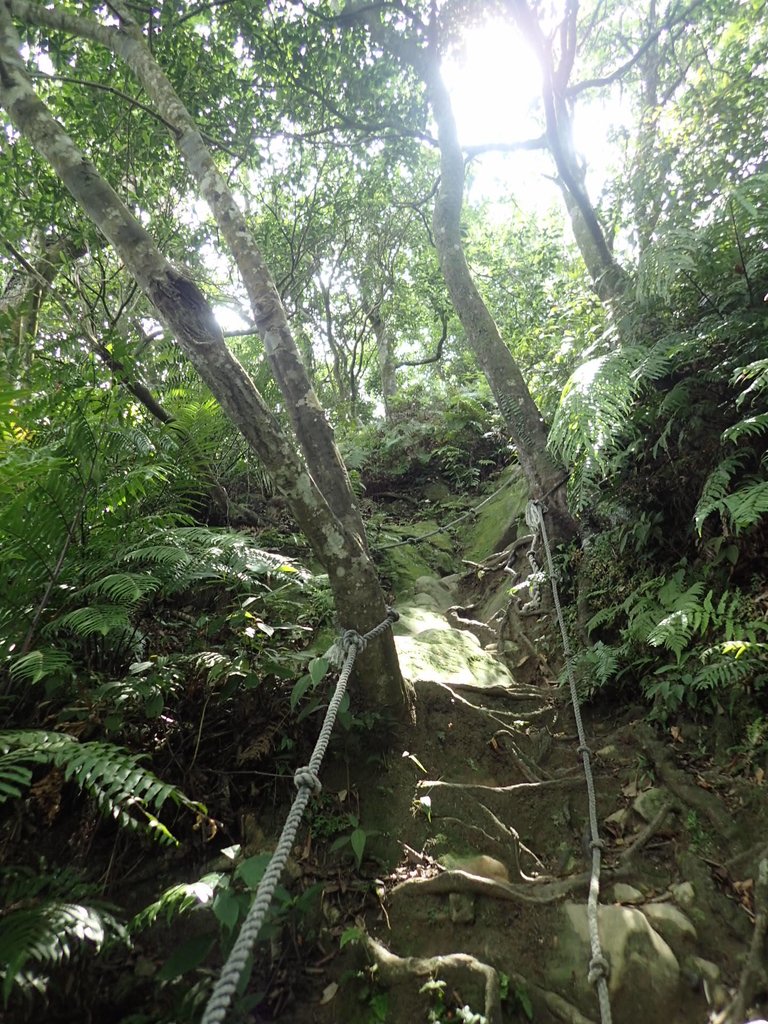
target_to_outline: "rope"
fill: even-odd
[[[528,502],[525,516],[528,526],[536,533],[540,533],[544,548],[555,608],[562,639],[566,669],[579,743],[578,752],[582,758],[588,796],[588,811],[592,859],[587,911],[591,956],[587,978],[597,989],[602,1024],[611,1024],[612,1019],[607,980],[609,971],[609,964],[602,952],[598,924],[598,909],[601,861],[601,855],[604,844],[599,835],[594,779],[590,759],[591,753],[587,743],[573,668],[573,657],[561,607],[550,546],[544,520],[545,509],[540,500]]]
[[[298,769],[293,776],[298,792],[290,809],[275,850],[257,889],[256,894],[239,934],[212,992],[200,1024],[223,1024],[234,993],[246,970],[246,966],[294,843],[304,812],[312,794],[318,794],[321,790],[318,772],[327,748],[335,721],[356,657],[368,644],[386,632],[399,617],[395,610],[388,607],[386,619],[364,635],[348,629],[342,636],[341,645],[345,655],[344,663],[308,765]]]
[[[463,520],[473,516],[483,507],[500,494],[507,486],[515,480],[513,476],[495,491],[472,508],[444,525],[439,527],[420,536],[377,546],[377,550],[386,550],[410,544],[416,544],[446,531]]]

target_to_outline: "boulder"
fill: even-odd
[[[677,1019],[678,1003],[684,994],[679,963],[672,949],[653,928],[640,910],[621,906],[600,906],[598,914],[600,938],[603,952],[610,964],[608,984],[614,1019],[625,1024],[646,1024],[650,1021],[672,1021]],[[597,994],[587,980],[588,966],[591,958],[586,905],[567,903],[561,909],[561,919],[556,932],[555,947],[546,970],[546,985],[579,1007],[582,1013],[591,1018],[596,1016]]]
[[[478,639],[469,633],[449,628],[432,627],[421,631],[415,635],[395,635],[395,641],[402,671],[405,678],[412,682],[418,681],[444,683],[454,686],[514,686],[514,680],[510,672],[490,654],[482,650]]]

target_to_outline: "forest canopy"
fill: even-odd
[[[0,704],[0,798],[13,807],[43,779],[59,779],[59,793],[39,812],[55,820],[65,782],[121,826],[172,842],[174,829],[216,829],[215,787],[192,770],[214,730],[243,707],[266,725],[254,745],[279,775],[302,722],[317,712],[326,649],[336,628],[368,633],[424,569],[445,576],[475,562],[451,523],[514,475],[527,497],[546,505],[585,699],[640,702],[653,721],[726,713],[749,772],[768,749],[766,587],[768,525],[768,21],[763,0],[600,0],[452,2],[245,0],[82,3],[0,0]],[[49,863],[17,932],[0,945],[5,990],[35,991],[78,943],[106,946],[125,938],[123,918],[101,904],[85,870],[77,884]],[[414,725],[418,701],[390,630],[360,653],[352,724],[384,745]],[[432,564],[394,554],[409,516],[446,530],[451,542]],[[8,907],[34,888],[20,867],[3,876]],[[360,822],[352,814],[352,847],[360,864]]]

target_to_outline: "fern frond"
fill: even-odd
[[[610,455],[617,449],[622,431],[626,429],[638,383],[632,374],[645,351],[628,347],[618,352],[592,359],[578,368],[565,386],[549,435],[549,445],[566,464],[572,467],[577,507],[583,507],[589,492],[607,472]]]
[[[736,491],[724,497],[723,504],[727,510],[735,527],[740,529],[752,526],[768,513],[768,481],[763,480],[754,482],[741,487]]]
[[[33,650],[25,655],[18,657],[10,666],[10,677],[15,682],[34,684],[49,676],[59,673],[70,673],[73,669],[73,664],[70,655],[66,652],[52,648]]]
[[[715,469],[711,472],[704,485],[694,515],[694,520],[697,531],[701,536],[703,525],[709,515],[718,510],[722,509],[724,499],[728,491],[732,477],[744,464],[748,457],[748,452],[737,452],[723,459]]]
[[[197,813],[205,811],[201,805],[191,801],[176,787],[162,781],[140,763],[140,758],[112,744],[97,741],[79,742],[67,734],[33,730],[0,732],[0,751],[11,760],[14,755],[22,766],[28,763],[50,763],[62,769],[66,779],[74,782],[94,799],[99,807],[122,825],[131,828],[146,827],[159,842],[176,843],[175,839],[155,814],[168,799]]]
[[[768,413],[761,413],[746,418],[726,429],[722,434],[722,441],[734,443],[745,438],[754,438],[764,433],[768,428]]]
[[[104,597],[113,602],[121,604],[127,607],[132,607],[139,603],[143,598],[155,592],[160,586],[160,580],[155,577],[145,573],[120,572],[110,574],[91,583],[80,589],[74,596],[80,598],[94,595]]]
[[[124,630],[130,628],[130,621],[127,608],[116,605],[95,604],[75,609],[62,615],[49,624],[47,628],[48,633],[58,628],[64,628],[70,630],[76,635],[84,638],[96,635],[105,636],[114,630]]]
[[[179,916],[191,910],[211,903],[218,885],[225,876],[221,873],[211,873],[192,883],[179,883],[165,890],[158,899],[139,912],[128,924],[128,932],[134,933],[152,925],[162,915],[168,925]]]
[[[86,943],[98,952],[109,937],[125,937],[125,933],[113,916],[103,909],[92,906],[49,899],[35,906],[14,909],[0,917],[0,961],[4,966],[3,994],[6,1002],[21,971],[31,959],[43,968],[51,968],[68,959]]]

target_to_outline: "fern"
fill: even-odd
[[[153,576],[146,573],[122,572],[109,574],[83,587],[73,596],[81,598],[93,595],[99,597],[106,597],[112,602],[128,607],[133,607],[146,597],[156,592],[160,585],[160,580]]]
[[[95,635],[107,636],[110,632],[117,630],[124,630],[130,627],[130,621],[127,608],[115,605],[100,605],[96,604],[75,609],[55,619],[48,628],[48,633],[60,628],[69,629],[79,637],[86,638]]]
[[[31,651],[27,654],[16,658],[11,665],[10,670],[11,679],[16,682],[34,684],[49,676],[63,674],[71,675],[73,668],[72,658],[67,652],[50,648]]]
[[[162,916],[167,924],[188,911],[211,903],[218,885],[225,876],[223,873],[213,873],[204,876],[194,883],[179,883],[165,890],[158,899],[146,907],[131,920],[128,925],[129,932],[134,933],[152,925]]]
[[[734,443],[745,438],[750,439],[759,436],[768,430],[768,413],[761,413],[746,418],[738,422],[725,430],[722,435],[723,442],[730,442]]]
[[[3,993],[6,1004],[15,983],[21,980],[20,975],[28,961],[33,960],[41,967],[52,968],[67,960],[87,943],[97,952],[102,948],[108,937],[125,937],[125,932],[112,915],[102,908],[76,903],[53,900],[48,900],[31,907],[21,907],[5,913],[0,920],[0,961],[4,966]]]
[[[593,359],[579,367],[566,384],[549,435],[549,445],[566,464],[572,467],[572,487],[578,509],[583,507],[596,483],[607,474],[610,456],[618,449],[621,437],[627,426],[638,384],[633,374],[643,354],[640,349],[627,347],[619,352]]]
[[[727,510],[734,525],[737,530],[751,526],[760,521],[768,511],[768,480],[760,480],[745,484],[733,493],[724,497],[723,504]]]
[[[3,756],[0,768],[4,766],[8,792],[0,792],[0,802],[6,800],[20,784],[26,765],[48,763],[62,769],[66,780],[71,780],[95,800],[98,806],[123,826],[135,829],[144,826],[159,842],[176,843],[175,839],[155,814],[167,800],[190,809],[197,814],[206,813],[203,806],[190,800],[175,787],[160,780],[140,763],[140,758],[114,745],[97,741],[80,742],[66,734],[34,730],[0,732],[0,752]],[[14,773],[14,764],[23,770]]]
[[[126,930],[96,895],[97,887],[86,880],[70,867],[50,871],[42,860],[34,866],[14,866],[0,871],[0,888],[5,909],[0,914],[0,973],[3,977],[3,990],[6,1003],[14,983],[23,989],[33,987],[44,993],[46,985],[46,970],[62,963],[86,947],[96,952],[110,940],[129,941]]]
[[[711,472],[704,485],[694,515],[694,520],[697,531],[701,534],[704,522],[713,512],[721,510],[733,476],[738,470],[742,468],[748,456],[746,452],[739,452],[727,457]]]

